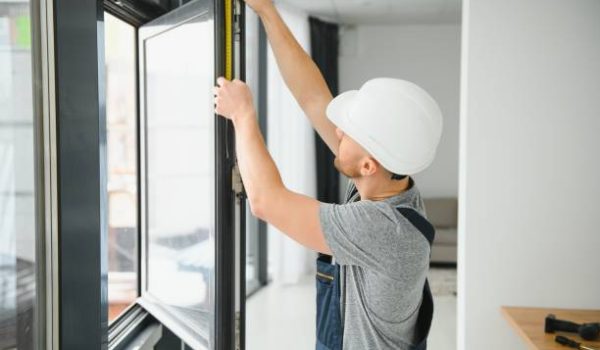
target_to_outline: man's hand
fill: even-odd
[[[272,6],[273,6],[273,4],[272,0],[245,0],[246,4],[252,8],[256,13],[260,15],[261,13]]]
[[[239,118],[243,118],[254,114],[254,108],[252,94],[249,88],[244,82],[237,80],[230,81],[220,76],[217,80],[218,86],[214,87],[215,101],[215,110],[217,114],[221,115],[235,123]]]
[[[235,80],[231,82],[221,77],[217,81],[218,86],[214,88],[216,109],[217,113],[233,121],[235,130],[236,152],[238,164],[252,212],[257,217],[270,223],[304,246],[325,253],[330,253],[320,226],[319,215],[319,201],[287,190],[262,138],[255,114],[251,92],[247,85],[241,81]],[[289,208],[293,208],[290,214]]]

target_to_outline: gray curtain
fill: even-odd
[[[337,24],[324,22],[315,18],[310,18],[311,50],[311,54],[314,61],[321,71],[331,91],[334,96],[338,94],[338,58],[339,36],[339,28]],[[330,203],[339,203],[339,175],[333,164],[334,155],[318,135],[315,136],[316,148],[317,198],[320,201]]]

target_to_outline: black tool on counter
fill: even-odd
[[[598,349],[585,346],[573,340],[563,336],[556,336],[555,339],[556,342],[562,345],[572,348],[584,350],[600,350]]]
[[[579,324],[569,321],[557,319],[554,314],[549,314],[545,320],[545,333],[553,333],[556,331],[562,331],[567,332],[578,333],[583,339],[588,340],[594,340],[598,338],[600,334],[600,323],[589,323]]]

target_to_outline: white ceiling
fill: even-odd
[[[276,0],[275,3],[284,3],[307,11],[312,15],[344,24],[436,24],[459,23],[461,16],[461,0]]]

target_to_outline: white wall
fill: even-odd
[[[444,131],[436,159],[430,168],[415,177],[422,193],[425,197],[442,196],[456,197],[458,192],[458,150],[459,108],[460,46],[460,24],[450,25],[387,26],[367,26],[363,25],[352,28],[344,28],[341,33],[340,58],[340,91],[358,89],[367,80],[377,77],[391,77],[405,79],[416,83],[429,92],[439,104],[444,115]]]
[[[600,309],[600,154],[600,0],[530,0],[526,1],[468,0],[463,5],[464,14],[461,138],[459,252],[458,349],[526,349],[524,344],[499,313],[501,305],[544,306]]]
[[[282,179],[287,188],[314,198],[316,194],[316,167],[314,139],[314,132],[309,122],[286,85],[279,71],[275,57],[269,44],[267,60],[268,72],[268,94],[267,99],[268,103],[267,138],[268,148],[281,174]],[[274,283],[287,284],[298,283],[303,276],[312,274],[314,270],[316,254],[290,238],[272,225],[268,225],[268,236],[269,268]],[[307,13],[290,6],[279,6],[278,8],[282,17],[293,34],[305,51],[310,52],[310,30]]]

